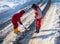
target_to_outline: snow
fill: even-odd
[[[28,22],[29,23],[25,22],[26,20],[29,20],[29,18],[31,17],[31,18],[33,18],[33,19],[30,20],[33,20],[34,18],[33,17],[35,16],[31,17],[32,16],[32,11],[28,13],[21,18],[22,19],[22,22],[25,22],[25,24],[27,23],[27,26],[25,25],[27,27],[30,25],[30,22]],[[0,31],[2,33],[2,35],[0,34],[0,36],[5,36],[7,32],[7,33],[10,32],[13,27],[12,27],[12,24],[9,24],[7,27],[4,28],[4,27],[2,31]],[[44,7],[47,5],[45,4],[45,6],[42,8],[42,5],[41,8],[43,10]],[[11,27],[10,29],[9,27]],[[8,30],[6,31],[6,29]],[[4,32],[5,30],[6,32]],[[30,17],[27,17],[30,16]],[[27,15],[28,14],[28,15]],[[27,18],[27,19],[26,18]],[[25,20],[26,19],[26,20]],[[9,30],[10,30],[10,31]]]
[[[58,1],[56,0],[57,1],[57,3],[51,3],[51,5],[48,11],[47,11],[47,13],[46,13],[45,17],[43,18],[43,20],[42,20],[42,26],[41,26],[40,33],[37,34],[37,33],[35,33],[31,36],[29,35],[27,36],[25,39],[22,40],[22,41],[20,41],[22,43],[25,44],[26,42],[27,44],[60,44],[60,23],[57,23],[60,22],[60,13],[59,12],[60,12],[60,3],[58,3]],[[23,21],[24,22],[24,26],[28,27],[32,23],[31,20],[34,20],[33,18],[35,17],[33,15],[30,14],[31,16],[27,18],[26,22],[24,22],[24,20]],[[15,37],[17,36],[11,32],[11,35],[9,35],[4,40],[6,41],[3,41],[3,44],[5,44],[5,42],[7,43],[7,41],[11,40],[12,41],[13,38],[13,41],[15,41]],[[24,19],[24,17],[26,17],[25,15],[24,17],[21,18]],[[32,18],[32,19],[30,19],[28,20],[28,18]],[[9,39],[9,36],[11,36],[11,38]],[[30,40],[28,36],[30,36]],[[52,0],[52,1],[55,1],[55,0]],[[26,22],[29,22],[26,24]],[[19,30],[20,30],[20,27],[19,27]],[[27,42],[27,40],[29,41]],[[21,28],[22,29],[23,27]],[[15,36],[13,37],[13,36]],[[29,13],[28,13],[29,14]],[[20,25],[21,26],[21,25]],[[12,36],[11,35],[12,35]],[[25,40],[26,39],[26,40]],[[10,42],[9,42],[10,43]],[[11,44],[12,44],[12,43]]]
[[[40,33],[36,34],[34,33],[32,37],[34,38],[32,39],[30,39],[28,44],[60,44],[60,41],[59,43],[60,39],[60,25],[59,27],[60,24],[56,22],[60,22],[60,17],[59,19],[60,14],[55,13],[57,12],[57,8],[59,8],[56,3],[55,4],[51,4],[51,5],[43,20],[42,22],[42,26],[40,30]],[[60,9],[58,10],[59,11]],[[59,13],[59,12],[58,12],[58,13]]]
[[[0,24],[4,23],[4,21],[5,23],[7,19],[10,19],[13,14],[19,10],[20,10],[29,5],[30,6],[31,4],[39,2],[41,0],[35,1],[37,0],[20,0],[20,3],[19,0],[11,0],[13,1],[7,0],[3,0],[1,1],[0,2],[0,9],[1,7],[0,12]],[[22,3],[24,4],[21,4]],[[29,7],[29,8],[30,8],[31,7]]]
[[[34,16],[32,15],[33,14],[32,11],[26,14],[25,16],[22,17],[22,19],[24,19],[22,22],[24,22],[24,26],[26,26],[27,27],[31,25],[32,22],[34,21]],[[9,32],[13,33],[11,31],[13,30],[12,24],[8,25],[4,30],[1,31],[4,32],[3,35],[0,35],[0,36],[5,36],[7,32],[9,34]],[[10,39],[7,39],[8,41],[14,37],[11,37]],[[18,29],[23,29],[23,27]],[[9,37],[10,35],[9,35],[6,38]],[[6,40],[4,43],[7,42]],[[31,17],[28,17],[28,15]],[[29,18],[32,18],[32,19],[29,19]],[[15,36],[12,34],[12,36]],[[9,28],[10,26],[11,28]],[[6,31],[6,29],[8,30]],[[41,8],[43,10],[43,9]],[[29,14],[27,15],[27,14]],[[29,20],[27,21],[27,20]],[[33,21],[31,22],[31,21]],[[45,6],[44,6],[45,7]],[[27,19],[26,19],[27,18]],[[25,19],[26,19],[26,20]],[[24,20],[25,20],[25,21]],[[26,22],[25,22],[26,21]],[[21,27],[21,26],[20,26]],[[10,31],[9,31],[10,30]],[[4,39],[5,40],[5,39]],[[13,40],[12,40],[13,41]]]
[[[11,43],[12,41],[16,41],[16,37],[18,36],[16,34],[13,33],[13,31],[10,32],[6,38],[4,39],[3,44],[7,44],[7,43],[9,44],[9,43]],[[30,15],[33,14],[32,11],[30,11],[30,14],[29,14],[30,16],[29,17],[30,19],[28,20],[28,18],[25,19],[26,21],[24,22],[24,25],[25,27],[29,27],[33,22],[34,21],[34,15]],[[26,30],[23,27],[22,25],[19,25],[19,28],[18,28],[21,33],[22,31]],[[26,14],[27,15],[28,13]],[[11,38],[9,39],[9,38]],[[24,17],[23,17],[24,18]],[[32,21],[31,20],[32,20]],[[23,21],[22,22],[23,22]],[[23,29],[23,30],[22,29]],[[10,37],[9,37],[10,36]]]
[[[0,2],[0,8],[4,8],[1,10],[5,10],[3,9],[7,6],[11,8],[13,8],[18,5],[22,5],[26,3],[33,1],[31,0],[3,0],[1,1]],[[4,7],[2,6],[7,5]],[[37,0],[32,0],[35,1]]]
[[[32,15],[33,14],[33,10],[31,10],[30,12],[26,13],[26,15],[23,16],[22,18],[23,21],[22,22],[23,22],[25,27],[29,27],[34,20],[34,15]],[[9,33],[9,35],[4,39],[3,44],[8,42],[7,41],[9,41],[10,44],[10,41],[14,41],[14,40],[11,40],[13,38],[13,39],[15,39],[12,37],[10,39],[5,40],[7,38],[11,35],[11,36],[15,36],[13,34],[11,35],[12,32],[11,33]],[[21,28],[21,25],[19,26],[19,29],[20,31],[25,31],[21,29],[24,29],[23,27]],[[46,3],[44,7],[46,6]],[[41,8],[43,10],[43,8]],[[27,14],[29,14],[27,15]],[[29,17],[28,16],[29,15]],[[29,18],[31,18],[29,19]],[[27,19],[26,19],[27,18]],[[24,21],[25,20],[25,21]]]
[[[14,8],[13,7],[18,5],[19,3],[21,5],[27,2],[32,1],[30,0],[2,0],[4,1],[0,1],[0,6],[2,6],[6,5],[10,7],[10,8]]]
[[[14,2],[6,2],[6,1],[0,1],[0,11],[2,11],[2,10],[6,9],[5,12],[7,9],[12,8],[13,9],[13,7],[17,6],[18,5],[18,3],[14,3]],[[8,7],[8,8],[7,7]],[[1,12],[0,13],[1,13]]]

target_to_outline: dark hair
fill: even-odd
[[[32,8],[36,8],[36,4],[34,4],[33,3]]]

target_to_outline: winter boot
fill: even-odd
[[[39,28],[36,27],[36,29],[35,33],[39,33]]]

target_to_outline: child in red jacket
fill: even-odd
[[[14,28],[14,33],[17,33],[18,31],[18,21],[22,26],[21,18],[25,12],[24,10],[19,11],[21,12],[16,13],[13,15],[11,21],[12,19],[12,23]]]
[[[39,30],[41,26],[42,16],[42,12],[40,8],[40,7],[35,4],[33,4],[32,7],[34,10],[36,21],[35,23],[36,27],[36,33],[39,33]]]

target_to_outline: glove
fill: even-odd
[[[21,21],[20,20],[20,24],[23,25]]]
[[[19,32],[17,27],[15,30],[14,28],[14,33],[18,33]]]

